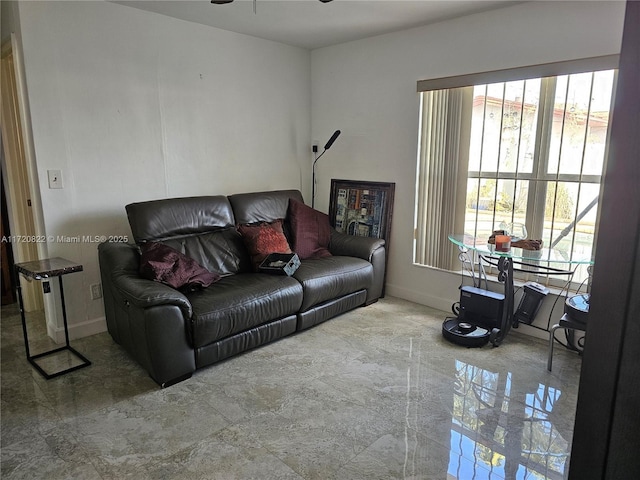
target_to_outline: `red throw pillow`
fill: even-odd
[[[219,274],[210,272],[200,265],[194,260],[171,247],[158,242],[147,242],[141,245],[140,274],[145,278],[163,283],[182,291],[192,291],[199,288],[207,287],[221,278]]]
[[[288,212],[291,229],[291,233],[293,244],[293,249],[301,259],[318,258],[332,256],[328,249],[330,240],[331,230],[328,216],[294,199],[290,199]]]
[[[258,271],[259,264],[271,253],[293,253],[283,232],[282,219],[278,219],[270,223],[265,222],[254,225],[240,225],[237,227],[249,252],[255,271]]]

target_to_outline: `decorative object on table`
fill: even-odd
[[[260,272],[278,275],[285,275],[290,276],[300,267],[300,260],[297,254],[293,253],[292,254],[272,253],[263,260],[259,267]]]
[[[510,236],[506,235],[500,235],[496,234],[494,238],[495,242],[495,247],[496,251],[501,252],[508,252],[511,247],[511,240]]]
[[[395,187],[395,183],[340,180],[332,179],[329,217],[331,224],[337,231],[356,236],[363,236],[384,239],[388,247],[391,228]]]
[[[511,237],[507,235],[510,240],[510,248],[521,248],[525,250],[530,250],[532,251],[541,250],[543,245],[543,240],[523,239],[519,239],[515,240]],[[506,252],[510,249],[502,250],[499,249],[496,243],[496,237],[506,235],[505,230],[495,230],[489,238],[487,243],[496,245],[496,250],[499,251]]]
[[[317,161],[320,159],[333,144],[341,133],[341,130],[336,130],[327,142],[324,147],[323,152],[318,155],[317,150],[318,152],[317,145],[312,146],[315,157],[312,168],[312,208],[314,208],[315,204],[316,179],[315,170]]]
[[[515,222],[507,223],[509,222],[501,222],[499,225],[500,230],[504,231],[504,235],[510,236],[512,242],[526,239],[528,235],[528,232],[525,225],[521,223]]]
[[[540,239],[536,240],[532,239],[522,239],[511,243],[511,247],[534,251],[541,250],[544,242]]]

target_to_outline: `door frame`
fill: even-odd
[[[27,94],[21,51],[16,35],[12,33],[11,38],[1,45],[2,100],[0,98],[0,125],[5,153],[3,157],[2,167],[10,229],[16,241],[11,243],[15,262],[22,262],[40,259],[48,257],[48,248],[46,242],[30,241],[25,240],[45,238],[42,206],[35,159],[30,116],[27,104]],[[25,282],[23,288],[24,308],[26,312],[44,309],[49,332],[52,325],[57,325],[54,305],[44,299],[39,282]]]

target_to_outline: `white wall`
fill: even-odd
[[[6,41],[10,41],[11,32],[16,30],[19,26],[16,19],[17,3],[15,2],[4,1],[0,3],[0,40],[3,44]]]
[[[65,277],[65,289],[72,335],[82,335],[105,329],[102,300],[91,301],[89,285],[99,282],[96,242],[63,243],[57,237],[131,235],[123,206],[131,202],[168,197],[232,193],[298,187],[308,198],[310,187],[310,53],[306,50],[220,30],[106,2],[20,2],[19,9],[25,67],[46,235],[55,239],[47,243],[49,256],[61,256],[84,264],[84,272]],[[62,169],[64,189],[48,189],[48,169]]]
[[[412,256],[419,108],[419,96],[415,88],[418,80],[494,70],[513,67],[619,53],[625,2],[531,2],[422,27],[312,51],[312,139],[322,142],[334,129],[341,129],[343,134],[318,164],[318,191],[315,206],[328,212],[330,178],[396,182],[387,286],[389,294],[446,310],[459,298],[460,277],[451,273],[412,265]],[[541,312],[540,318],[546,321],[545,313]]]
[[[619,53],[624,7],[622,2],[532,2],[423,27],[308,52],[304,50],[170,18],[107,2],[19,2],[19,18],[46,232],[47,236],[130,235],[123,207],[129,202],[172,196],[227,193],[277,188],[300,188],[310,201],[310,141],[323,144],[336,128],[343,134],[318,164],[317,208],[327,211],[331,178],[389,181],[397,183],[388,279],[388,293],[446,310],[457,297],[458,275],[412,265],[413,216],[418,125],[417,80],[561,60]],[[104,328],[102,301],[89,300],[89,285],[99,282],[96,243],[48,243],[49,256],[63,256],[83,263],[85,272],[67,276],[69,314],[73,332],[80,335]],[[65,189],[48,190],[47,169],[62,169]]]

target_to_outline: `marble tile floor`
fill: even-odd
[[[91,359],[91,366],[48,381],[26,362],[19,316],[15,306],[1,308],[1,479],[368,479],[563,479],[567,474],[581,357],[560,347],[556,349],[553,372],[546,371],[547,343],[512,330],[499,348],[468,349],[448,343],[439,333],[446,313],[389,296],[373,305],[353,311],[308,330],[194,373],[193,378],[163,390],[105,333],[73,341],[71,345]],[[29,315],[30,328],[44,330],[41,315]],[[48,348],[42,337],[32,348]]]

